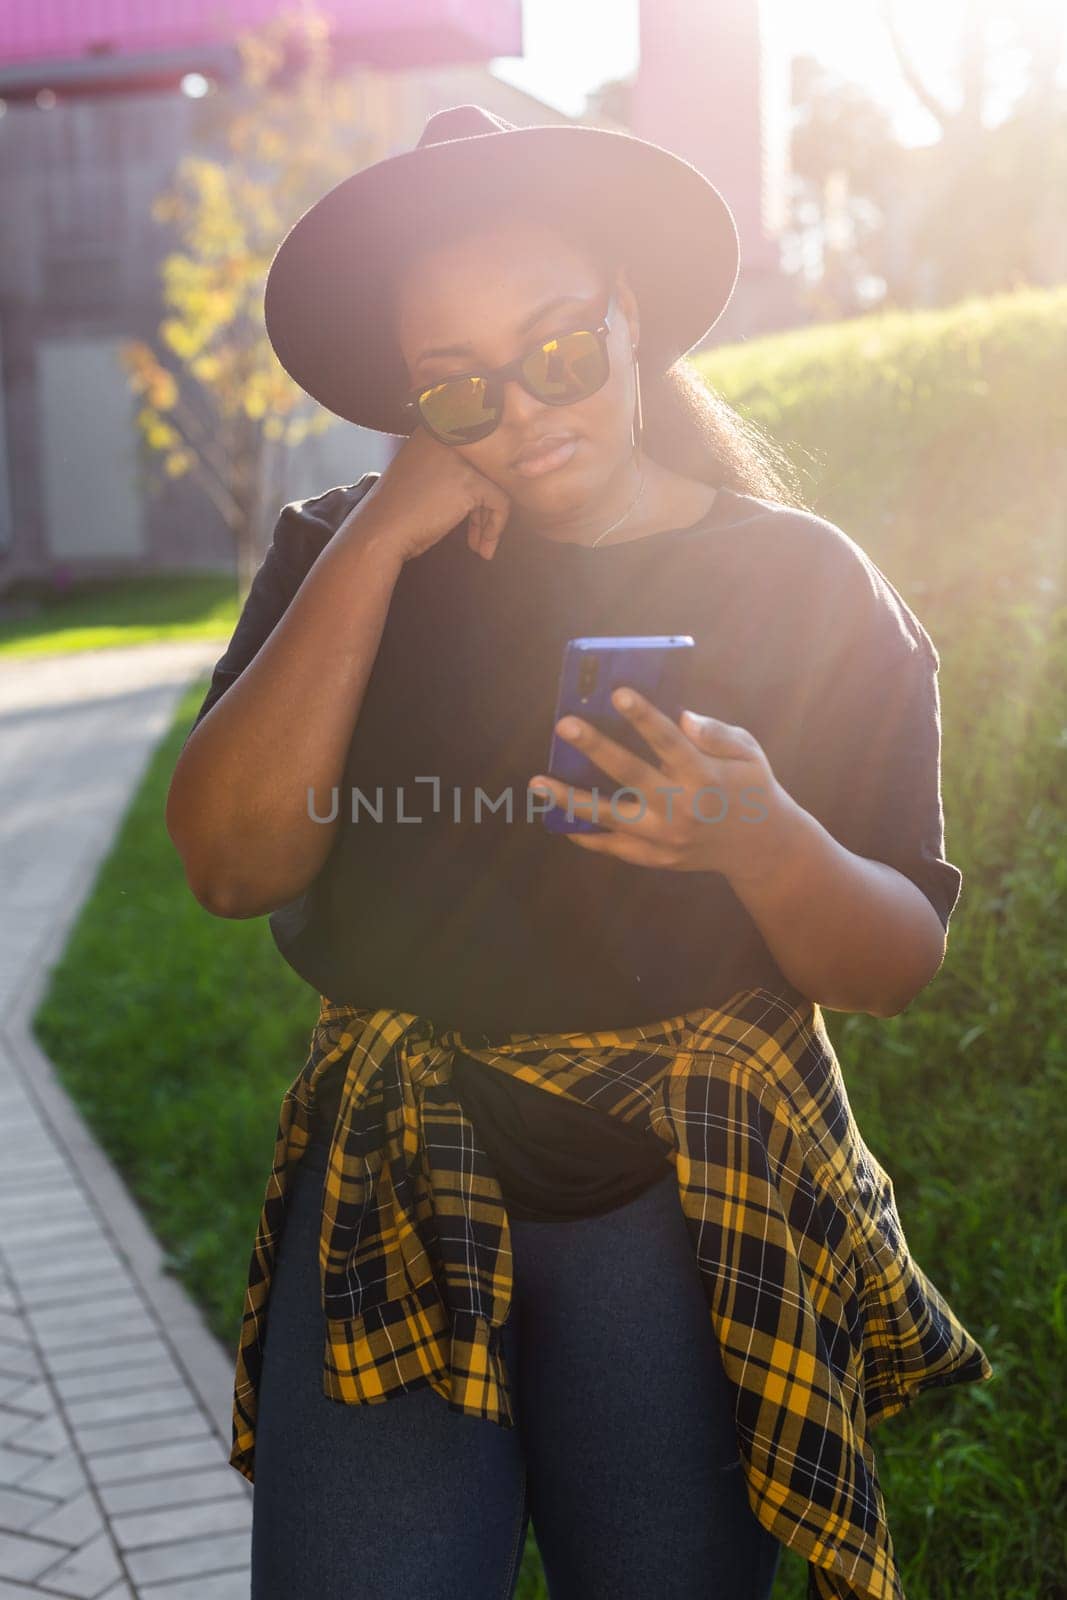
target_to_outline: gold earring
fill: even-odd
[[[631,435],[633,452],[638,453],[640,449],[643,430],[643,417],[642,408],[639,365],[636,354],[636,347],[631,346],[634,356],[634,364],[636,399],[634,416]]]

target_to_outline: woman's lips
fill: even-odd
[[[528,457],[524,460],[514,463],[514,471],[525,477],[539,477],[562,466],[571,459],[578,445],[577,438],[569,438],[558,443],[535,457]]]

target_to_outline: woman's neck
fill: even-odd
[[[554,519],[515,507],[513,513],[512,530],[536,533],[539,537],[555,541],[591,545],[603,535],[597,548],[692,524],[711,508],[717,492],[712,486],[674,472],[644,455],[639,463],[629,463],[629,468],[601,499]],[[632,515],[624,515],[635,500]]]

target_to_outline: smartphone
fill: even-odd
[[[633,725],[612,703],[611,694],[623,684],[634,689],[676,723],[687,703],[687,670],[695,639],[688,635],[582,637],[569,640],[564,648],[547,774],[577,789],[596,790],[599,812],[610,815],[611,796],[623,783],[596,766],[586,754],[556,732],[554,724],[567,714],[574,714],[658,769],[660,760]],[[566,801],[562,807],[554,804],[541,815],[544,827],[552,833],[601,833],[609,830],[592,820],[590,811],[577,809],[569,816]],[[633,801],[632,794],[621,798]]]

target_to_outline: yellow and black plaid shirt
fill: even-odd
[[[992,1363],[910,1255],[896,1209],[893,1183],[861,1138],[820,1009],[754,988],[737,991],[722,1009],[701,1009],[642,1026],[588,1033],[473,1035],[439,1028],[411,1012],[322,1003],[306,1064],[283,1098],[274,1156],[250,1267],[235,1380],[231,1465],[254,1482],[255,1423],[273,1262],[284,1224],[289,1180],[307,1145],[317,1082],[339,1061],[345,1080],[325,1180],[319,1264],[326,1326],[323,1390],[340,1403],[375,1403],[428,1384],[455,1410],[512,1427],[515,1413],[500,1339],[512,1292],[509,1222],[497,1181],[451,1086],[451,1064],[460,1052],[553,1093],[654,1132],[669,1154],[735,1404],[739,1447],[752,1507],[764,1527],[807,1559],[812,1600],[904,1600],[869,1437],[871,1427],[928,1388],[991,1378]]]

